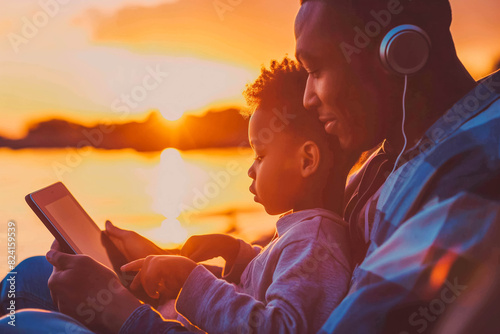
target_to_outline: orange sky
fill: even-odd
[[[159,109],[166,117],[174,119],[186,111],[201,111],[209,107],[222,107],[232,104],[242,104],[241,90],[258,75],[261,64],[268,64],[270,59],[294,54],[293,22],[300,1],[288,0],[107,0],[70,1],[67,5],[56,5],[58,0],[28,0],[18,1],[0,0],[0,49],[0,134],[22,136],[25,122],[56,115],[86,122],[93,122],[107,119],[124,121],[139,118],[149,109]],[[453,31],[459,54],[469,70],[477,78],[491,72],[495,59],[500,58],[500,45],[497,34],[500,29],[500,2],[496,0],[451,0],[454,13]],[[27,20],[32,22],[35,15],[41,26],[21,43],[13,47],[12,35],[23,36]],[[43,22],[41,3],[53,4],[47,7],[53,17]],[[213,6],[217,3],[228,4],[225,12],[218,12]],[[150,74],[155,71],[161,71],[160,82],[155,82]],[[123,95],[129,95],[129,101],[125,102]]]

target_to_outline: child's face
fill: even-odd
[[[249,137],[250,143],[255,153],[255,160],[247,173],[253,180],[250,190],[255,196],[255,201],[261,203],[265,208],[267,213],[272,215],[286,212],[292,209],[300,195],[303,180],[300,170],[300,160],[298,156],[299,144],[293,139],[293,135],[286,130],[286,125],[273,113],[258,109],[251,117],[249,125]]]

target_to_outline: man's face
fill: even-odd
[[[336,13],[336,8],[321,1],[311,1],[303,4],[297,16],[295,24],[296,46],[296,56],[299,61],[309,73],[304,99],[304,105],[309,110],[316,110],[328,133],[337,136],[343,149],[360,152],[373,148],[385,138],[386,129],[392,120],[388,118],[387,111],[390,107],[387,80],[387,76],[380,65],[376,54],[369,50],[362,50],[360,55],[353,55],[350,64],[339,47],[342,42],[353,44],[354,33],[352,25],[348,23],[343,12]]]

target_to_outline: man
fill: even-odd
[[[491,253],[498,257],[500,213],[500,72],[477,84],[458,60],[449,28],[451,23],[451,8],[448,0],[399,1],[395,0],[354,1],[342,0],[303,0],[295,25],[297,58],[310,74],[303,102],[307,108],[318,112],[327,132],[338,137],[345,150],[363,152],[386,140],[351,181],[348,187],[353,195],[345,210],[345,217],[350,223],[354,248],[361,260],[366,250],[366,256],[353,273],[352,285],[346,298],[332,314],[321,331],[327,333],[421,333],[430,331],[450,304],[457,300],[472,279],[476,282],[483,262],[491,262]],[[421,27],[428,35],[432,46],[427,64],[420,72],[406,78],[387,71],[379,57],[379,46],[386,33],[404,23]],[[405,147],[401,128],[404,107],[406,112],[406,134],[410,149],[406,149],[392,174],[396,155]],[[402,105],[404,90],[406,97]]]
[[[483,261],[497,263],[490,255],[500,253],[495,246],[498,242],[500,167],[499,74],[493,75],[479,85],[470,76],[457,58],[449,30],[452,14],[447,0],[389,1],[308,0],[303,3],[296,21],[297,57],[310,73],[304,100],[306,107],[318,110],[327,132],[339,137],[344,149],[360,152],[371,149],[387,138],[347,186],[352,194],[345,211],[359,255],[360,263],[355,271],[349,293],[321,330],[328,333],[424,333],[440,322],[439,318],[478,277]],[[411,147],[399,161],[397,170],[384,180],[391,171],[397,154],[404,147],[399,125],[402,119],[403,78],[385,72],[378,57],[378,46],[385,33],[395,26],[406,23],[418,25],[426,31],[432,42],[431,54],[427,65],[422,72],[408,78],[406,134]],[[100,271],[91,261],[59,254],[52,261],[62,268],[58,278],[61,282],[79,278],[77,274]],[[132,312],[133,305],[123,311],[101,313],[100,317],[108,315],[115,330]],[[172,333],[182,332],[183,328],[173,322],[159,322],[157,332]],[[103,289],[98,282],[79,279],[81,285],[97,294]],[[379,24],[380,32],[369,36],[363,31],[372,21]],[[66,313],[77,315],[75,302],[66,306]],[[125,292],[118,290],[117,300],[128,298]],[[158,321],[159,316],[149,312],[151,321]],[[68,284],[60,289],[62,295],[72,285]]]

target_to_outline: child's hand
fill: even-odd
[[[169,299],[176,299],[179,292],[190,274],[197,264],[190,259],[180,256],[161,255],[159,256],[151,256],[128,263],[121,267],[121,271],[139,271],[130,286],[131,290],[136,290],[141,284],[146,292],[152,298],[157,299],[161,297],[162,300]]]
[[[228,235],[222,234],[209,234],[205,235],[193,236],[188,239],[181,250],[181,255],[185,256],[196,262],[199,262],[207,260],[220,256],[224,258],[228,262],[232,262],[238,253],[239,248],[239,244],[238,240]]]

